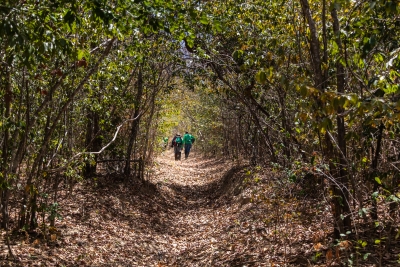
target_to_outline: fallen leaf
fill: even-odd
[[[51,237],[51,241],[55,241],[57,239],[57,235],[55,234],[53,234],[49,237]]]
[[[331,249],[329,249],[326,253],[326,257],[327,261],[331,261],[333,258],[333,254]]]
[[[339,245],[340,247],[346,250],[351,248],[352,244],[351,242],[347,240],[344,240],[340,242]]]
[[[336,247],[336,251],[335,258],[338,260],[340,260],[340,256],[339,249],[340,248]]]
[[[324,246],[320,243],[318,243],[313,246],[316,251],[320,251],[323,247]]]

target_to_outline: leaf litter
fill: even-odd
[[[17,261],[12,261],[4,244],[0,256],[1,266],[201,266],[326,266],[337,266],[347,246],[331,248],[328,230],[332,229],[332,220],[326,203],[317,207],[312,199],[298,199],[280,187],[280,175],[269,170],[258,171],[255,179],[251,168],[245,164],[237,164],[219,159],[208,159],[194,153],[186,160],[174,161],[171,151],[167,151],[161,156],[157,158],[150,176],[146,178],[146,182],[127,182],[113,176],[98,177],[95,183],[93,180],[77,184],[71,194],[68,189],[62,192],[59,203],[62,208],[61,214],[63,219],[57,221],[54,229],[47,235],[35,238],[27,234],[14,234],[10,243]]]

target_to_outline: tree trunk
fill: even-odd
[[[333,189],[335,195],[333,201],[333,212],[337,226],[334,229],[334,234],[335,238],[340,238],[340,233],[351,228],[351,223],[350,210],[348,201],[347,174],[346,168],[347,164],[346,157],[346,151],[345,132],[344,119],[338,115],[337,119],[339,151],[339,165],[338,172],[334,162],[336,153],[335,152],[331,138],[327,130],[324,138],[325,140],[325,147],[322,151],[329,161],[330,172],[334,180],[343,186],[343,189],[334,184]],[[315,87],[324,92],[326,87],[327,77],[325,77],[322,71],[322,67],[320,47],[317,30],[311,12],[309,5],[308,0],[300,0],[303,12],[308,24],[310,31],[310,50],[314,73],[314,77]],[[338,62],[337,69],[337,80],[338,92],[344,91],[344,72],[343,67]],[[331,14],[334,21],[334,30],[336,34],[336,42],[338,42],[338,46],[341,45],[340,38],[340,30],[335,9]],[[320,100],[316,98],[317,108],[322,108],[322,104]],[[341,216],[345,216],[343,221],[341,220]],[[317,118],[320,120],[323,118]],[[325,56],[326,51],[324,51]]]
[[[99,114],[95,111],[89,109],[88,114],[88,120],[86,136],[85,145],[88,151],[98,151],[101,149],[101,145],[102,141],[99,137],[100,128],[99,125]],[[95,175],[96,171],[96,169],[98,154],[94,154],[94,165],[93,162],[87,162],[85,165],[84,174],[85,178],[89,178],[94,175]]]
[[[321,63],[320,43],[319,43],[317,31],[314,20],[313,20],[311,12],[309,5],[308,0],[300,0],[304,16],[306,17],[310,31],[311,38],[310,43],[310,48],[312,63],[314,71],[315,87],[323,91],[324,89],[324,83],[323,74],[321,68],[322,64]]]
[[[351,222],[349,201],[348,176],[347,150],[347,146],[345,137],[346,133],[344,117],[339,115],[345,111],[340,105],[337,111],[338,115],[336,116],[337,120],[337,124],[339,153],[339,173],[338,182],[343,185],[343,189],[341,191],[343,213],[345,213],[344,223],[345,231],[349,231],[351,228]],[[338,94],[343,94],[345,91],[345,71],[343,66],[341,62],[337,59],[336,68],[336,72],[337,90]],[[340,51],[342,52],[342,46],[340,34],[340,27],[336,9],[334,8],[331,12],[333,23],[333,28],[335,36],[335,40],[337,44]]]
[[[92,151],[93,143],[94,131],[93,127],[94,121],[93,115],[94,117],[94,111],[90,110],[89,106],[87,113],[87,122],[85,143],[85,147],[87,151]],[[94,174],[95,170],[95,168],[93,171],[93,166],[90,161],[85,163],[85,167],[83,171],[85,178],[89,178]]]
[[[35,190],[34,194],[33,192],[33,197],[31,199],[30,208],[31,206],[30,221],[30,230],[32,230],[36,229],[37,225],[37,220],[36,216],[37,210],[37,191]]]
[[[157,90],[154,90],[152,94],[151,99],[150,106],[151,104],[150,112],[147,123],[146,124],[146,134],[144,142],[143,153],[143,164],[145,164],[148,162],[150,155],[150,154],[151,153],[147,154],[150,141],[150,132],[152,127],[151,123],[153,120],[153,119],[155,112],[155,98],[157,94]]]
[[[137,85],[136,103],[133,118],[137,118],[137,119],[133,121],[131,129],[130,137],[129,142],[127,147],[126,160],[124,171],[124,175],[129,175],[131,170],[130,163],[132,151],[137,138],[137,136],[139,129],[140,118],[138,118],[141,108],[141,104],[143,92],[143,83],[142,70],[140,67],[139,71]]]
[[[283,166],[286,167],[286,162],[290,162],[291,153],[290,152],[290,141],[287,135],[291,131],[287,121],[286,105],[285,100],[286,102],[286,93],[283,88],[278,88],[278,97],[281,111],[280,115],[281,115],[282,128],[285,132],[283,134],[283,141],[284,149],[283,147],[285,157]]]
[[[377,172],[377,168],[380,154],[381,150],[382,139],[382,135],[384,127],[384,125],[381,121],[381,123],[378,130],[377,142],[376,146],[375,153],[372,163],[372,167],[371,165],[372,171],[370,177],[370,178],[373,183],[374,184],[373,189],[374,192],[378,191],[380,185],[378,183],[374,178],[378,176]],[[371,216],[374,221],[378,221],[378,216],[377,199],[373,197],[372,202]]]
[[[8,229],[9,218],[8,203],[10,194],[9,189],[9,184],[8,186],[9,181],[8,177],[9,173],[8,163],[9,155],[9,147],[10,143],[9,136],[9,127],[7,122],[5,122],[5,126],[2,126],[5,128],[4,133],[2,151],[2,163],[0,166],[0,173],[2,174],[0,179],[1,197],[1,211],[2,217],[1,228]],[[10,71],[7,66],[6,71],[5,87],[4,102],[5,110],[4,117],[6,121],[10,121],[11,106],[12,98],[11,85],[10,78],[11,80]]]

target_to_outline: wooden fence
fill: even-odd
[[[96,160],[97,168],[98,169],[108,172],[124,173],[124,168],[127,160],[125,159],[105,159],[103,160]],[[138,159],[136,159],[130,160],[130,164],[134,163],[133,164],[133,166],[131,165],[131,174],[133,171],[133,175],[143,180],[144,178],[144,163],[142,158]]]

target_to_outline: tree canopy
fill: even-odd
[[[162,151],[161,144],[163,136],[171,137],[177,132],[192,131],[198,138],[197,145],[203,154],[249,162],[257,168],[271,168],[286,173],[287,183],[307,180],[319,194],[320,200],[330,202],[333,221],[331,230],[337,240],[357,235],[355,226],[362,221],[372,226],[382,223],[389,231],[387,235],[390,245],[393,228],[398,230],[400,139],[400,3],[396,1],[310,0],[272,1],[250,0],[231,1],[123,0],[4,0],[0,5],[0,112],[0,172],[1,228],[37,228],[39,214],[47,214],[51,225],[55,223],[57,211],[57,193],[61,182],[68,184],[95,176],[101,162],[109,170],[124,175],[130,179],[143,179],[142,172],[152,168],[153,158]],[[10,202],[17,203],[18,217],[10,223]],[[51,199],[52,206],[40,206],[44,199]],[[106,161],[118,162],[110,166]]]

